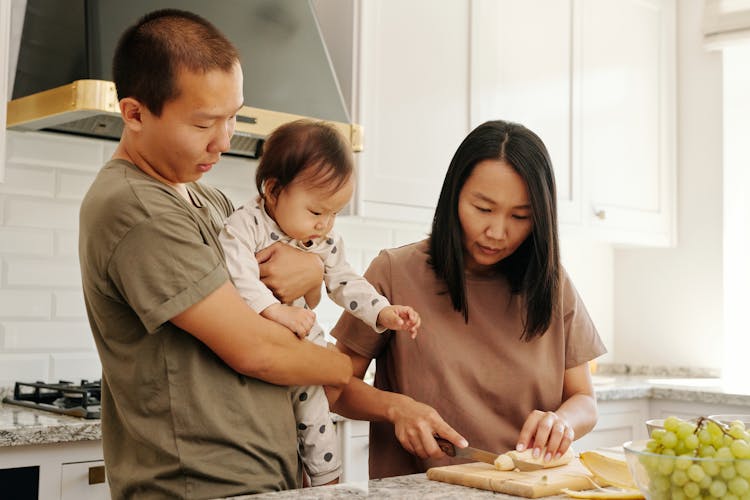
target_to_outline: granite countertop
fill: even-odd
[[[395,498],[408,500],[437,499],[475,499],[516,500],[521,497],[428,480],[425,474],[409,475],[358,483],[351,483],[270,493],[232,497],[233,500],[282,500],[286,499],[305,500],[325,500],[359,498],[370,498],[374,499],[389,498]],[[557,495],[544,497],[550,499],[570,499],[570,497]]]
[[[750,406],[750,387],[732,387],[718,378],[707,377],[699,378],[676,377],[674,374],[638,375],[615,373],[602,373],[594,376],[594,387],[599,401],[605,401],[639,399],[655,399],[694,402],[723,405]],[[101,439],[100,421],[66,416],[4,403],[0,403],[0,447]],[[8,394],[7,391],[0,391],[0,395]],[[343,419],[336,414],[333,419]]]

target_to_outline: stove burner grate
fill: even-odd
[[[4,398],[2,402],[90,419],[100,419],[101,381],[90,381],[83,379],[77,386],[71,382],[62,380],[58,383],[33,382],[35,383],[16,382],[13,396]]]

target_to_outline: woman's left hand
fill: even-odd
[[[527,418],[521,431],[516,449],[520,451],[530,448],[534,449],[533,454],[535,458],[543,456],[545,461],[561,456],[569,447],[575,437],[575,432],[565,419],[551,411],[534,410]]]

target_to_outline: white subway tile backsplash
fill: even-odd
[[[54,299],[54,317],[57,319],[75,319],[86,320],[86,311],[82,290],[75,291],[56,291],[52,294]]]
[[[99,380],[101,377],[101,365],[98,356],[96,352],[85,352],[81,353],[58,353],[50,355],[50,381],[54,381],[65,380],[77,383],[82,379],[93,380]]]
[[[34,291],[22,290],[0,289],[0,318],[10,318],[49,319],[51,316],[51,310],[52,299],[51,294],[47,291]]]
[[[95,346],[88,322],[40,322],[1,321],[0,324],[3,328],[2,341],[2,347],[4,351],[32,351],[41,352],[70,351],[95,351]]]
[[[52,260],[42,259],[5,258],[7,273],[5,279],[6,286],[15,287],[27,286],[44,287],[81,287],[81,278],[77,259],[56,259]]]
[[[54,247],[54,240],[52,232],[45,230],[34,229],[8,228],[0,226],[0,255],[6,255],[45,256],[49,256],[53,255]]]
[[[12,194],[19,194],[46,197],[50,198],[54,196],[55,186],[55,171],[51,168],[31,167],[27,165],[22,165],[9,163],[6,164],[5,181],[0,184],[0,192]]]
[[[48,354],[41,353],[37,354],[5,353],[0,353],[0,386],[12,386],[14,382],[19,381],[27,382],[44,381],[48,381],[50,361]]]
[[[33,165],[96,171],[101,167],[103,158],[103,141],[77,137],[64,134],[7,131],[7,157],[9,162]]]
[[[62,202],[51,200],[42,200],[27,198],[14,198],[8,197],[5,201],[5,207],[4,222],[6,226],[29,227],[57,229],[77,229],[78,223],[79,204],[71,201]]]
[[[57,198],[61,199],[81,201],[92,183],[96,176],[96,172],[92,172],[58,171]]]
[[[55,255],[63,257],[70,257],[78,260],[78,231],[71,231],[59,230],[55,232]]]
[[[347,248],[377,248],[379,249],[391,247],[393,239],[393,231],[386,225],[370,225],[360,219],[341,218],[336,221],[335,229],[344,239]]]

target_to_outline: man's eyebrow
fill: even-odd
[[[197,118],[204,118],[208,119],[219,118],[226,116],[222,114],[214,114],[201,111],[198,111],[193,114]],[[244,107],[244,103],[237,108],[233,114],[233,115],[236,114]]]

